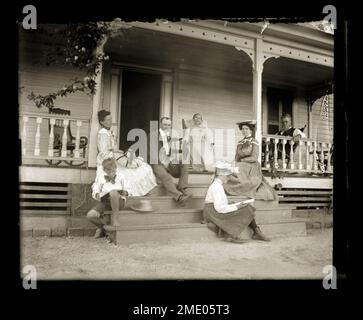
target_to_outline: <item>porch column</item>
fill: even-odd
[[[259,144],[260,148],[259,157],[258,161],[261,163],[262,127],[262,80],[263,64],[262,41],[261,39],[255,39],[255,55],[254,62],[252,66],[253,74],[253,95],[252,99],[253,103],[253,114],[256,121],[256,128],[255,137]]]
[[[93,97],[92,106],[91,118],[90,125],[90,130],[88,146],[89,146],[88,151],[88,167],[96,167],[97,147],[97,138],[99,127],[98,117],[98,113],[101,102],[102,77],[103,67],[103,63],[101,63],[97,71],[97,75],[94,79],[96,83],[95,88],[95,93]],[[106,36],[99,45],[96,51],[96,55],[103,53],[104,46],[107,40]]]

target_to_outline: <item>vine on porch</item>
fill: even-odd
[[[41,34],[50,40],[43,42],[49,47],[45,54],[45,66],[60,64],[61,65],[69,65],[77,69],[84,71],[85,75],[82,80],[78,78],[72,79],[71,83],[65,85],[57,91],[44,95],[36,94],[32,91],[28,96],[29,100],[33,101],[38,108],[44,107],[53,108],[55,100],[59,97],[64,97],[77,92],[84,92],[92,97],[96,91],[96,83],[95,78],[99,72],[99,68],[101,64],[109,59],[109,56],[103,53],[98,53],[97,49],[101,42],[110,37],[118,36],[120,35],[125,36],[124,31],[130,28],[120,19],[116,19],[111,22],[91,22],[82,24],[78,23],[70,23],[52,33],[42,26],[37,29]],[[60,43],[55,46],[55,42]]]

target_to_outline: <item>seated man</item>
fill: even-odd
[[[291,126],[291,115],[287,114],[282,115],[281,120],[282,130],[281,130],[275,134],[284,136],[293,137],[293,141],[295,142],[293,145],[293,151],[295,151],[297,144],[298,141],[303,138],[306,138],[306,135],[301,131],[304,129],[298,129]],[[285,144],[285,157],[286,161],[290,161],[290,156],[291,146],[289,142]],[[278,145],[278,159],[281,160],[282,158],[282,145],[280,142]],[[272,149],[272,155],[273,153],[273,147]]]
[[[102,220],[104,211],[112,210],[114,214],[124,207],[126,202],[127,191],[124,191],[125,187],[125,183],[123,175],[117,168],[117,164],[114,158],[107,158],[103,160],[102,165],[105,175],[101,174],[97,175],[94,183],[92,186],[92,197],[96,200],[101,201],[87,213],[87,218],[98,227],[95,234],[95,238],[103,237],[105,234],[104,226],[105,224]]]
[[[185,206],[186,202],[190,199],[191,195],[186,192],[188,181],[188,164],[182,164],[178,159],[176,162],[175,156],[172,151],[171,123],[171,119],[167,117],[162,117],[160,121],[160,127],[158,135],[158,163],[156,164],[150,163],[156,177],[160,180],[166,189],[180,206]],[[176,187],[173,181],[172,177],[179,178],[178,184]]]

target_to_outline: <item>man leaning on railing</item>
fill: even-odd
[[[279,131],[275,134],[278,135],[292,137],[294,142],[293,146],[293,150],[295,153],[295,150],[298,145],[298,141],[303,138],[306,138],[306,136],[303,132],[306,126],[305,127],[300,129],[292,127],[291,124],[291,115],[286,113],[287,114],[282,115],[281,120],[281,126],[282,130]],[[290,156],[291,146],[288,142],[285,146],[285,157],[286,161],[290,161]],[[282,150],[283,148],[281,143],[279,141],[278,146],[278,155],[277,159],[280,160],[282,159]],[[272,156],[274,150],[270,150],[272,151]]]

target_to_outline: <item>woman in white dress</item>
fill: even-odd
[[[205,121],[203,121],[201,114],[198,113],[194,115],[190,125],[185,131],[184,142],[187,145],[189,145],[190,159],[193,169],[194,170],[199,172],[208,171],[214,171],[214,150],[213,135],[211,131],[207,126]]]
[[[101,109],[98,113],[98,117],[101,128],[98,133],[98,140],[97,171],[97,175],[103,174],[102,163],[104,159],[113,157],[117,160],[118,166],[125,178],[125,189],[128,193],[129,196],[143,196],[150,192],[157,184],[155,176],[150,165],[149,165],[140,157],[131,160],[129,154],[117,149],[115,135],[111,129],[112,123],[112,118],[110,112]]]

